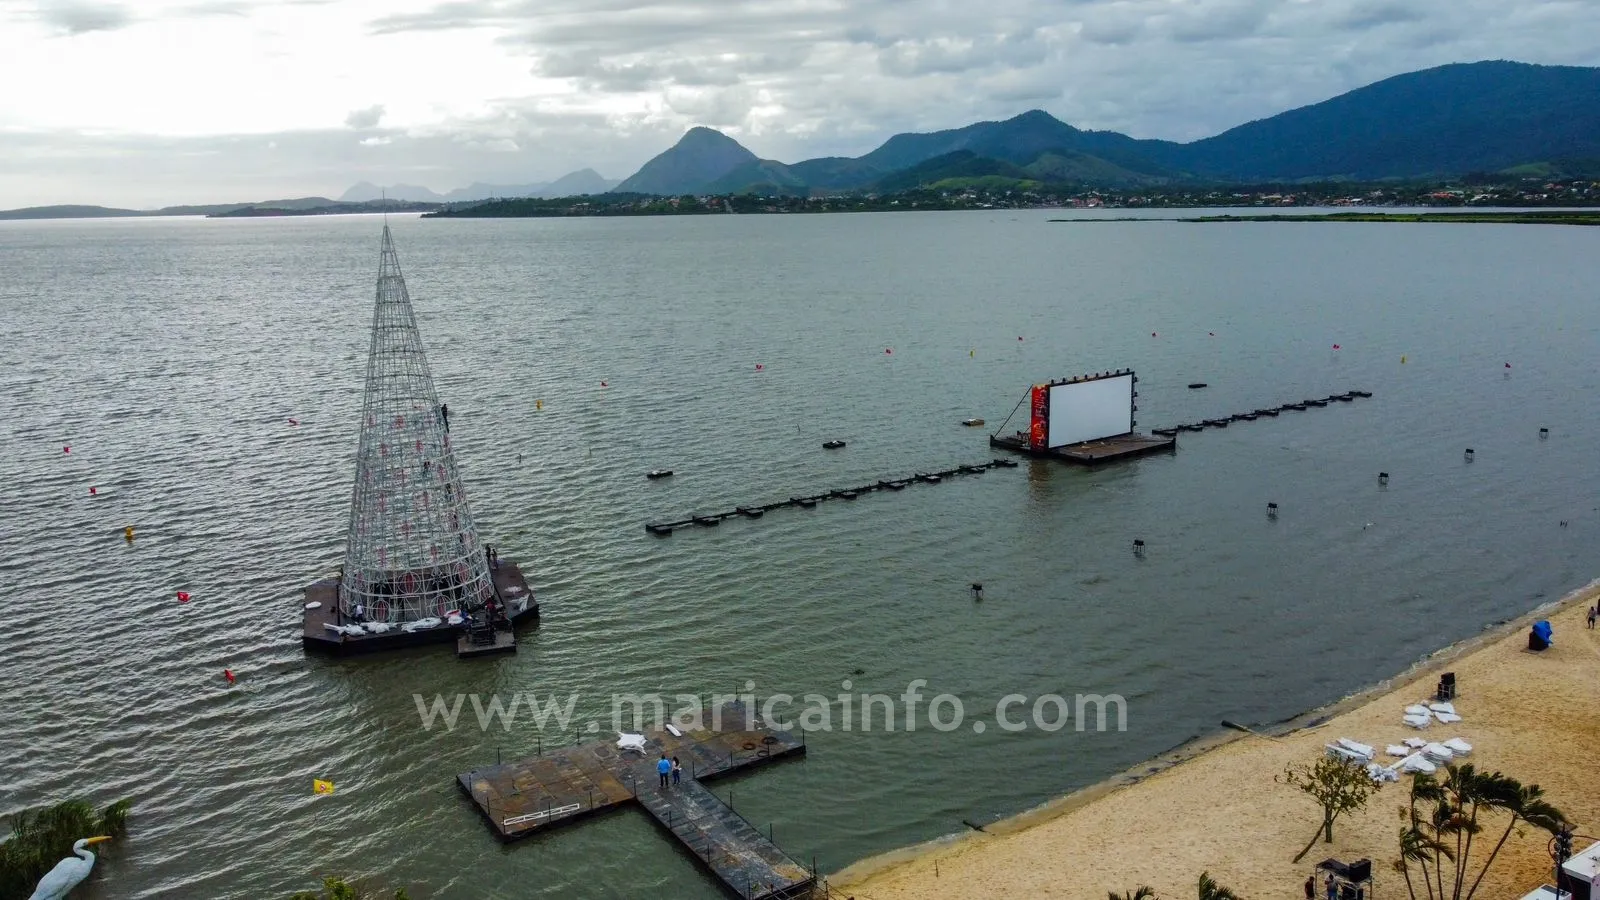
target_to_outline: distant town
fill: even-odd
[[[1445,184],[1379,185],[1321,184],[1221,188],[1159,187],[1120,190],[1108,189],[1032,188],[982,185],[921,188],[889,194],[844,194],[811,197],[749,194],[716,194],[667,197],[617,193],[558,198],[520,198],[445,205],[425,217],[536,217],[796,213],[986,209],[1103,209],[1359,207],[1600,207],[1600,181],[1486,178]]]

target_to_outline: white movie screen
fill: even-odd
[[[1048,445],[1053,448],[1132,432],[1134,375],[1127,375],[1052,386],[1049,394]]]

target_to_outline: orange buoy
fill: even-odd
[[[1332,345],[1332,349],[1336,351],[1341,349],[1341,346],[1336,343]]]
[[[93,486],[89,486],[89,494],[94,497],[97,493],[97,489]]]
[[[892,354],[892,349],[890,348],[885,348],[885,353],[888,354]]]
[[[225,668],[223,672],[224,677],[230,685],[234,685],[236,678],[230,669]]]
[[[71,453],[70,452],[70,446],[63,446],[63,452],[67,454]]]
[[[176,597],[179,602],[186,603],[190,601],[190,593],[183,591],[176,591]]]
[[[754,367],[756,371],[763,371],[765,365],[758,363]]]

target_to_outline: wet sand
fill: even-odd
[[[1593,748],[1600,739],[1600,631],[1586,629],[1586,610],[1600,595],[1598,581],[1547,607],[1435,654],[1397,678],[1298,719],[1271,737],[1230,731],[1187,745],[1108,781],[974,832],[864,860],[829,878],[830,887],[863,900],[963,898],[1036,895],[1094,900],[1149,884],[1163,898],[1191,897],[1202,870],[1247,900],[1301,897],[1302,883],[1318,860],[1372,858],[1377,896],[1405,897],[1405,883],[1392,867],[1409,776],[1385,786],[1362,811],[1339,819],[1333,844],[1318,843],[1299,864],[1290,861],[1313,835],[1321,811],[1307,795],[1273,780],[1288,764],[1315,761],[1328,743],[1344,736],[1374,746],[1385,764],[1384,746],[1415,736],[1437,741],[1459,736],[1475,748],[1467,761],[1541,787],[1583,834],[1600,832],[1600,765]],[[1479,897],[1519,897],[1553,877],[1545,833],[1530,830],[1509,840],[1478,892]],[[1403,707],[1431,697],[1441,671],[1455,671],[1460,692],[1455,706],[1463,722],[1416,731],[1400,723]],[[1526,651],[1527,627],[1539,617],[1552,621],[1555,643],[1541,654]],[[1505,819],[1485,828],[1497,840]]]

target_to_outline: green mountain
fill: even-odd
[[[648,161],[640,170],[613,188],[612,192],[669,195],[695,193],[704,190],[706,186],[742,166],[759,161],[756,156],[736,141],[717,131],[702,126],[691,129],[672,147]]]
[[[1233,128],[1214,137],[1175,147],[1171,160],[1196,173],[1239,180],[1291,180],[1334,177],[1365,179],[1404,178],[1496,170],[1556,158],[1600,156],[1600,68],[1533,65],[1513,62],[1493,61],[1448,65],[1392,77],[1328,100]]]
[[[955,189],[979,186],[978,181],[988,182],[984,186],[991,186],[998,180],[1033,186],[1038,185],[1023,168],[1004,161],[978,155],[973,151],[963,149],[925,160],[880,179],[872,187],[877,193],[888,194],[921,188],[928,189]],[[1002,188],[1014,186],[1006,183]]]
[[[791,195],[806,196],[810,189],[806,181],[789,167],[780,162],[758,159],[743,164],[691,193],[730,194],[744,194],[749,193],[774,196]]]

